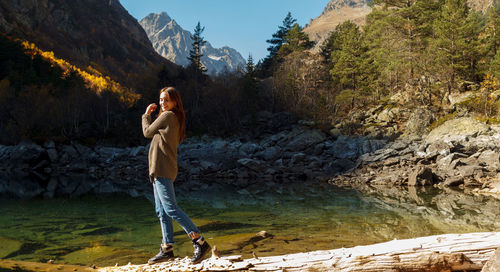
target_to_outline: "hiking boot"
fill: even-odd
[[[192,240],[194,251],[193,256],[191,260],[192,263],[199,263],[210,249],[212,248],[210,246],[204,239],[202,235],[200,238]]]
[[[148,264],[150,265],[153,264],[167,261],[174,258],[173,247],[172,245],[168,245],[166,246],[162,245],[158,254],[148,260]]]

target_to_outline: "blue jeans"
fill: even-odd
[[[157,177],[153,185],[156,212],[160,221],[162,236],[162,244],[174,244],[174,234],[172,222],[172,219],[176,220],[188,235],[193,232],[196,233],[200,233],[200,232],[190,219],[177,205],[173,183],[169,178]]]

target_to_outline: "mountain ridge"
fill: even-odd
[[[163,58],[155,52],[146,34],[135,18],[131,16],[118,0],[82,0],[78,1],[56,0],[16,1],[0,0],[0,30],[7,35],[32,42],[45,51],[53,51],[56,56],[84,69],[91,68],[111,77],[112,79],[135,88],[141,88],[138,78],[142,75],[153,73],[156,67],[163,64],[174,74],[180,67]]]
[[[179,65],[186,66],[189,64],[188,56],[192,45],[191,32],[184,29],[172,18],[164,11],[159,13],[151,13],[139,21],[139,22],[144,29],[157,53],[169,60]],[[247,63],[238,51],[228,46],[224,46],[220,48],[215,48],[208,42],[200,49],[203,55],[202,60],[203,65],[207,68],[207,72],[212,75],[216,75],[224,72],[226,68],[230,71],[235,71],[242,68]]]

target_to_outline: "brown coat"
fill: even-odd
[[[171,111],[167,111],[158,116],[155,121],[151,124],[151,116],[147,114],[142,114],[142,128],[144,137],[152,139],[149,150],[148,158],[149,164],[149,174],[159,177],[165,177],[174,181],[177,175],[178,170],[177,161],[177,149],[179,142],[179,123],[175,113]]]

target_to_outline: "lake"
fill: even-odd
[[[391,240],[447,233],[499,231],[500,200],[493,197],[469,194],[449,189],[417,188],[364,187],[355,189],[343,189],[325,183],[311,182],[286,184],[268,183],[243,189],[235,186],[206,182],[202,185],[176,184],[177,197],[179,204],[198,226],[209,243],[216,246],[222,255],[233,254],[265,256],[369,244]],[[144,263],[159,250],[161,239],[160,227],[151,198],[120,195],[86,196],[76,198],[36,199],[22,200],[2,197],[0,201],[0,258],[40,262],[45,262],[52,258],[58,263],[105,266]],[[175,222],[175,255],[181,257],[192,255],[191,241]],[[254,235],[263,229],[272,236],[264,239]]]

